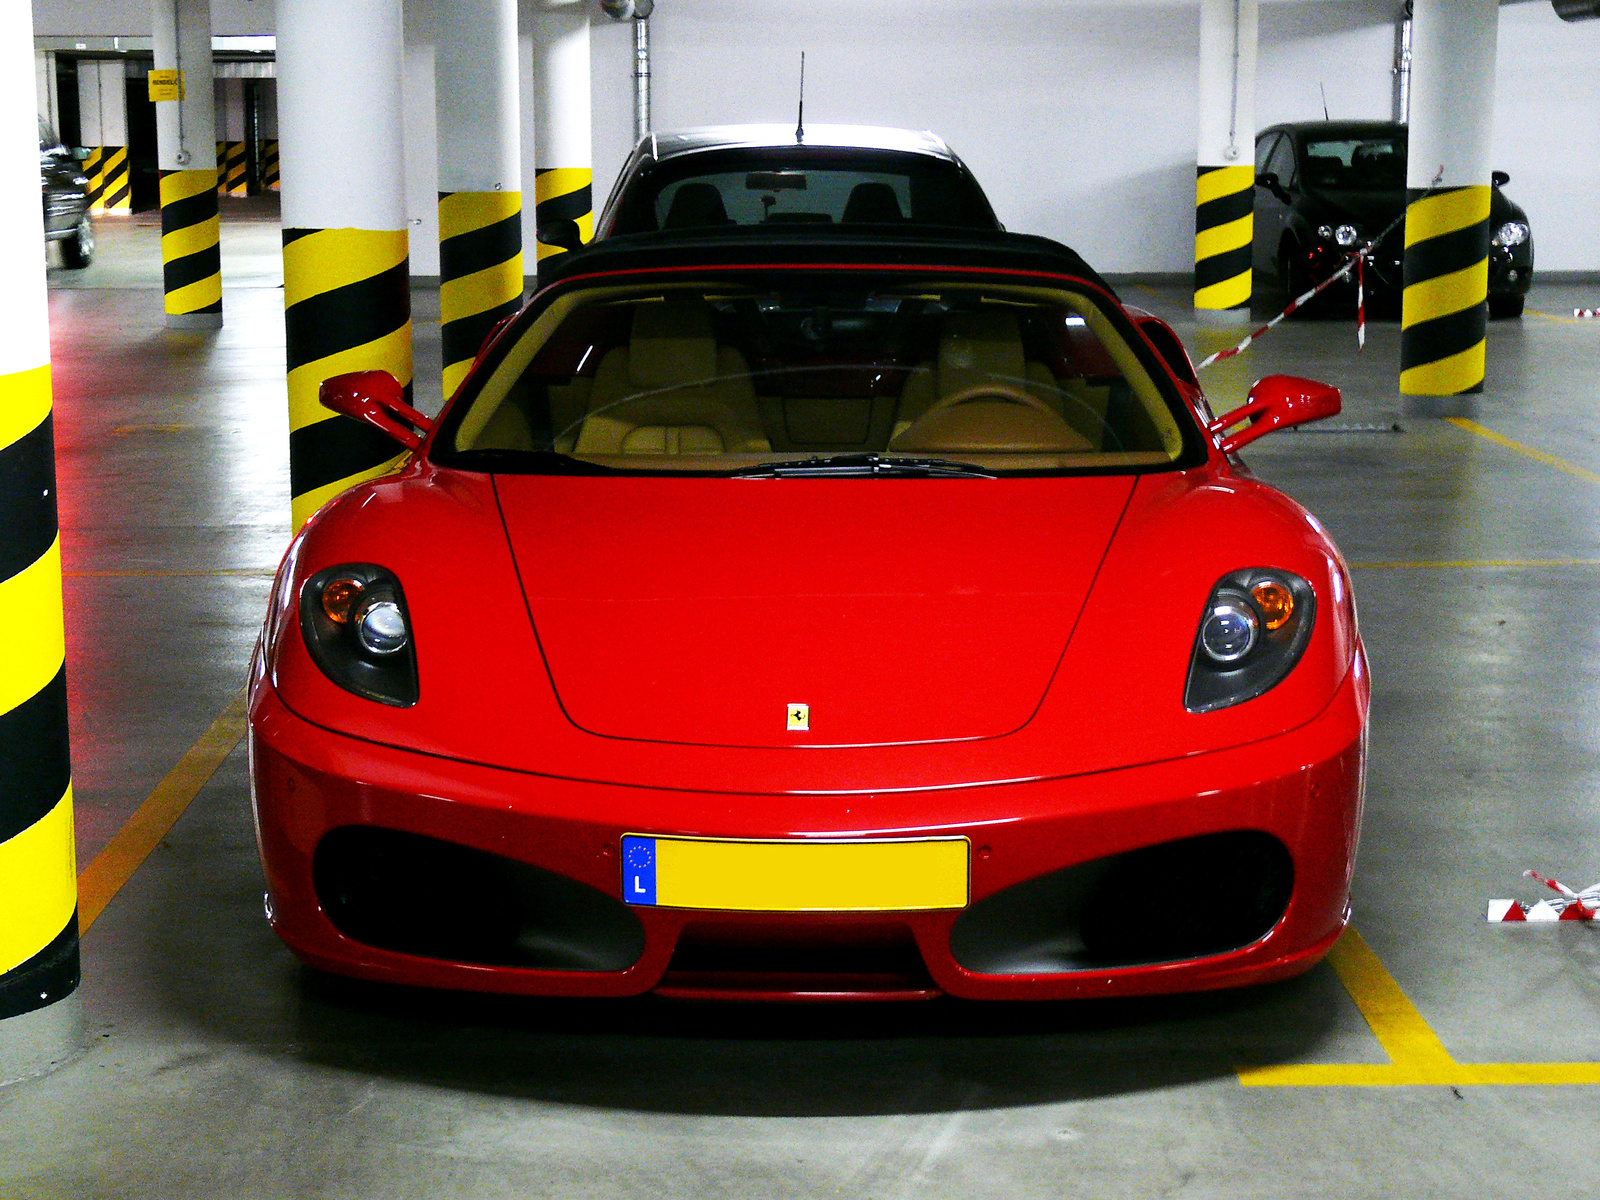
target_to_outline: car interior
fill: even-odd
[[[461,421],[454,438],[457,450],[549,451],[607,465],[675,470],[730,470],[755,462],[827,455],[867,454],[951,457],[999,468],[1025,469],[1168,462],[1180,451],[1182,439],[1171,413],[1124,345],[1122,366],[1083,314],[1065,306],[997,296],[712,296],[682,291],[576,307],[534,352],[508,354]]]

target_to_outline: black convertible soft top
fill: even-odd
[[[836,264],[984,268],[1000,271],[1071,276],[1089,282],[1115,296],[1115,291],[1073,249],[1047,238],[1013,233],[919,228],[900,231],[878,228],[856,232],[834,227],[825,229],[789,228],[781,232],[742,227],[701,231],[690,230],[613,236],[543,260],[537,268],[540,289],[580,276],[651,269],[695,267],[713,268],[750,264],[819,265]]]

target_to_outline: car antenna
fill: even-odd
[[[1324,110],[1324,115],[1325,121],[1331,120],[1329,115],[1326,97],[1326,93],[1325,84],[1319,83],[1319,87],[1321,90],[1322,105]]]
[[[800,56],[800,80],[796,135],[796,144],[802,144],[804,140],[803,110],[804,106],[804,81],[805,53],[802,49]]]

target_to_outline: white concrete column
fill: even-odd
[[[206,0],[152,0],[154,71],[180,71],[181,98],[156,101],[157,159],[160,177],[165,305],[168,326],[183,328],[215,328],[222,324],[222,311],[210,3]]]
[[[440,298],[444,396],[450,396],[465,375],[489,331],[522,305],[521,182],[516,0],[454,0],[437,8],[438,38],[435,51],[435,87],[439,180]]]
[[[537,256],[540,260],[590,241],[593,233],[590,8],[579,0],[546,0],[535,16],[532,41],[533,61],[536,174],[535,185],[538,235]]]
[[[371,427],[334,415],[318,403],[319,383],[333,375],[356,370],[385,369],[410,391],[412,364],[402,111],[403,38],[400,0],[279,0],[277,15],[278,88],[292,511],[297,528],[323,503],[357,482],[381,474],[403,458],[399,446]]]
[[[1481,392],[1485,373],[1491,165],[1490,160],[1498,17],[1498,0],[1415,0],[1413,21],[1411,95],[1408,152],[1400,390],[1405,396],[1452,397]],[[1409,404],[1412,411],[1468,412],[1471,402]]]
[[[48,123],[59,134],[58,87],[56,54],[52,51],[36,51],[34,57],[37,115]]]
[[[0,472],[0,651],[0,874],[0,1085],[51,1069],[68,1059],[81,1043],[77,902],[68,736],[60,549],[54,474],[49,333],[39,189],[35,76],[29,71],[33,40],[30,5],[0,4],[0,280]]]
[[[1258,31],[1257,0],[1200,0],[1195,279],[1195,307],[1198,312],[1248,312],[1251,294],[1251,253],[1254,182],[1255,86]]]

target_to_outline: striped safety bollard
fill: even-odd
[[[369,425],[338,416],[319,404],[319,385],[328,377],[355,370],[387,370],[400,381],[410,402],[412,374],[408,239],[406,230],[284,228],[283,232],[286,341],[290,429],[290,466],[293,525],[297,529],[325,502],[354,484],[394,469],[407,455],[393,440]]]
[[[54,473],[50,367],[46,364],[0,375],[0,762],[6,766],[0,780],[0,1019],[41,1007],[71,992],[78,981],[78,940],[60,551]]]
[[[127,146],[105,146],[99,148],[101,154],[96,181],[98,186],[97,197],[93,205],[94,211],[99,212],[127,214],[131,211],[131,180]]]
[[[280,191],[279,154],[279,143],[277,139],[266,139],[260,143],[260,169],[262,190]]]
[[[1490,197],[1489,186],[1409,188],[1404,238],[1400,392],[1407,395],[1446,396],[1481,392],[1485,375]]]
[[[465,376],[489,332],[501,320],[519,310],[524,288],[521,237],[521,194],[517,192],[465,192],[439,193],[440,265],[440,313],[443,356],[443,393],[448,399]]]
[[[1238,166],[1199,166],[1197,175],[1194,307],[1198,310],[1222,310],[1249,309],[1252,289],[1252,249],[1255,173],[1252,165]]]
[[[215,169],[161,171],[160,186],[163,272],[166,310],[169,326],[214,327],[221,324],[220,226]]]
[[[244,197],[247,193],[247,168],[246,145],[244,141],[229,141],[221,144],[224,148],[219,179],[219,192],[234,197]]]
[[[536,224],[537,232],[536,258],[540,261],[552,255],[576,249],[590,241],[593,235],[592,190],[592,168],[556,167],[535,169]]]
[[[87,152],[80,169],[88,181],[87,192],[90,212],[98,212],[102,210],[101,198],[104,192],[105,182],[104,164],[105,148],[98,146],[86,147]]]

